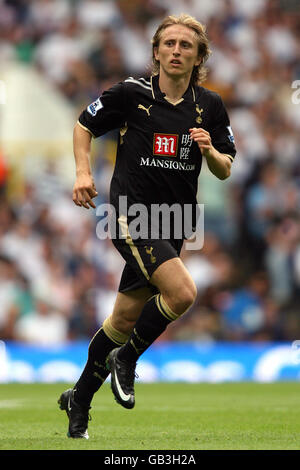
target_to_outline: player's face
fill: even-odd
[[[160,73],[162,72],[174,77],[185,76],[190,77],[194,67],[201,63],[201,57],[198,56],[198,44],[195,32],[188,27],[181,25],[172,25],[165,29],[162,34],[159,45],[154,51],[155,57],[160,63]]]

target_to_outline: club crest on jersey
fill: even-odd
[[[97,100],[92,103],[87,107],[87,111],[93,116],[95,116],[97,113],[103,106],[101,101],[99,97]]]
[[[196,121],[199,125],[202,121],[202,117],[201,117],[203,110],[203,108],[200,109],[198,104],[196,104],[196,110],[199,115],[196,119]]]
[[[176,157],[177,155],[178,139],[178,135],[174,134],[163,134],[155,133],[154,135],[153,150],[153,154],[159,156],[165,156]]]

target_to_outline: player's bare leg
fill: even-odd
[[[190,308],[196,298],[197,292],[195,284],[190,274],[179,257],[168,260],[159,266],[153,274],[151,278],[151,283],[157,287],[169,308],[178,316],[182,315],[187,310]]]
[[[121,332],[125,334],[130,335],[137,320],[145,304],[149,299],[152,295],[150,288],[142,288],[136,290],[123,293],[119,292],[116,299],[111,317],[111,323],[112,327]]]

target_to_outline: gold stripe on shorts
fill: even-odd
[[[118,221],[120,225],[121,229],[122,235],[125,239],[126,242],[130,248],[132,253],[136,260],[142,272],[148,281],[150,280],[150,277],[146,269],[144,264],[137,247],[135,246],[132,238],[130,235],[128,227],[127,220],[126,216],[123,215],[118,218]]]

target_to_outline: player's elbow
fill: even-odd
[[[217,175],[220,180],[224,180],[230,177],[231,173],[231,162],[228,158],[227,155],[223,161],[223,163],[222,168],[218,175]]]
[[[230,177],[231,173],[231,169],[229,168],[225,168],[223,172],[219,175],[218,174],[218,178],[221,180],[224,180]]]

